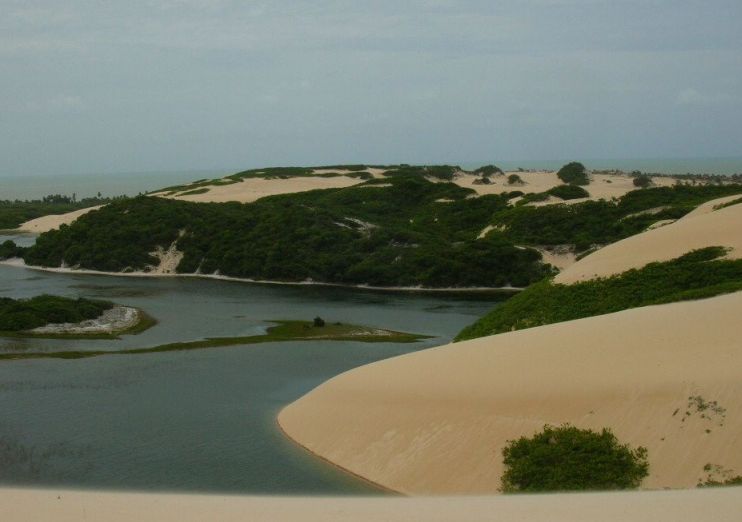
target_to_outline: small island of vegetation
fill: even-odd
[[[117,338],[120,334],[133,334],[142,332],[154,325],[156,321],[144,312],[134,308],[117,305],[111,302],[84,298],[71,298],[49,295],[42,295],[26,299],[14,299],[0,296],[0,336],[11,337],[77,338],[84,339],[96,338],[101,339]]]
[[[190,350],[219,347],[255,344],[271,342],[308,341],[352,341],[368,343],[382,342],[387,343],[411,343],[430,338],[429,336],[337,322],[328,323],[318,317],[314,321],[294,320],[273,320],[274,325],[267,328],[264,334],[248,336],[216,337],[192,341],[168,343],[146,348],[136,348],[113,351],[107,350],[91,350],[8,353],[0,354],[0,360],[31,359],[44,358],[79,359],[107,355],[129,355]]]

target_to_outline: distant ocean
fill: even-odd
[[[112,197],[122,195],[132,196],[169,186],[186,183],[200,179],[221,177],[238,171],[226,169],[227,170],[189,171],[174,171],[105,173],[5,176],[0,176],[0,200],[37,199],[50,194],[76,195],[78,199],[95,196],[100,192],[102,196]]]
[[[78,199],[96,195],[99,191],[103,196],[134,195],[173,185],[186,183],[200,179],[221,177],[235,172],[241,169],[224,169],[220,170],[204,170],[104,173],[0,176],[0,200],[37,199],[50,194],[76,195]],[[727,157],[725,158],[684,158],[622,159],[575,159],[583,162],[590,169],[617,169],[627,171],[637,170],[653,173],[682,174],[687,173],[729,175],[742,172],[742,157]],[[527,169],[556,169],[571,160],[567,159],[555,160],[543,160],[499,161],[495,159],[478,162],[458,162],[463,168],[473,169],[486,164],[492,163],[506,170]]]

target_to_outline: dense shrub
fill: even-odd
[[[548,190],[547,193],[563,200],[570,200],[590,197],[590,194],[586,190],[579,186],[575,185],[559,185]]]
[[[48,295],[42,295],[27,299],[15,299],[0,297],[0,331],[19,331],[31,329],[51,323],[76,323],[84,320],[98,318],[104,311],[114,307],[113,303],[82,298],[74,299]]]
[[[517,174],[510,174],[507,179],[509,185],[521,185],[525,184],[525,183],[521,177]]]
[[[557,176],[565,183],[572,185],[589,185],[589,180],[585,166],[579,162],[570,162],[562,167],[557,173]]]
[[[652,183],[651,177],[645,174],[639,173],[633,177],[633,185],[640,188],[645,188],[649,187]]]
[[[543,431],[529,438],[525,437],[510,442],[503,450],[503,458],[506,469],[502,477],[502,491],[507,492],[529,492],[630,489],[637,488],[648,474],[647,450],[642,447],[631,449],[628,445],[620,443],[610,430],[604,429],[600,432],[578,428],[568,425],[554,427],[546,425]]]

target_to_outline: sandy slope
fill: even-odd
[[[517,521],[540,522],[696,522],[706,520],[717,522],[738,521],[742,499],[742,488],[722,488],[709,490],[561,495],[438,498],[347,498],[305,497],[249,497],[214,495],[159,494],[7,489],[0,490],[0,518],[5,522],[77,522],[83,520],[106,522],[154,521],[161,522],[200,522],[214,520],[226,522],[262,521],[269,522],[289,521],[312,522],[386,522]]]
[[[722,198],[700,206],[696,214],[687,216],[673,223],[635,235],[607,246],[584,258],[567,268],[555,277],[555,282],[564,284],[617,274],[633,268],[639,268],[650,262],[670,260],[686,253],[691,250],[716,245],[732,248],[728,258],[742,258],[742,203],[718,210],[712,211],[714,206],[730,199]]]
[[[66,213],[64,214],[43,216],[26,222],[20,225],[19,230],[24,232],[41,233],[58,228],[63,224],[70,224],[81,216],[91,211],[102,207],[99,205]]]
[[[310,176],[284,179],[277,179],[249,178],[233,184],[208,187],[209,191],[201,194],[164,196],[162,197],[172,197],[179,200],[198,202],[222,202],[235,201],[245,203],[252,202],[267,196],[301,192],[318,189],[339,188],[347,187],[364,182],[362,179],[345,176],[327,177]]]
[[[472,182],[478,177],[472,175],[460,174],[454,179],[454,183],[467,188],[472,188],[479,194],[499,194],[504,192],[519,191],[526,193],[534,193],[543,192],[562,184],[563,184],[554,171],[536,171],[532,172],[506,172],[505,175],[493,176],[490,179],[492,183],[488,185],[476,185]],[[590,194],[590,199],[609,199],[622,196],[628,192],[637,189],[633,184],[633,178],[627,175],[601,174],[592,174],[591,183],[584,187]],[[653,182],[656,187],[675,185],[675,179],[670,177],[654,177]],[[525,183],[524,185],[509,185],[506,180],[509,174],[518,174]],[[566,203],[574,203],[587,200],[585,199],[571,200]],[[551,203],[563,203],[564,201],[554,198]]]
[[[643,486],[650,488],[682,488],[695,486],[706,463],[718,464],[742,475],[742,352],[738,325],[742,312],[742,292],[706,300],[642,308],[451,344],[371,364],[337,376],[285,408],[279,415],[279,423],[290,437],[320,456],[388,488],[411,494],[484,494],[497,492],[502,471],[501,451],[507,440],[534,433],[547,424],[568,423],[587,428],[611,427],[620,440],[649,448],[651,471]],[[716,400],[727,412],[704,419],[687,401],[697,394],[707,401]]]

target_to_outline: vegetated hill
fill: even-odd
[[[723,247],[717,246],[696,250],[671,261],[659,263],[651,263],[640,269],[634,269],[615,276],[566,285],[545,281],[534,284],[461,331],[455,340],[460,341],[517,330],[610,313],[636,307],[703,298],[742,290],[742,259],[730,260],[718,259],[727,252]]]
[[[590,181],[585,166],[579,162],[570,162],[562,167],[557,173],[558,177],[565,183],[573,185],[588,185]]]
[[[411,173],[400,167],[397,173],[347,188],[321,190],[267,197],[253,203],[193,203],[144,197],[117,202],[80,218],[70,226],[40,236],[36,245],[22,254],[29,264],[47,266],[67,265],[106,271],[142,271],[160,261],[151,253],[174,246],[183,254],[177,272],[215,274],[246,278],[287,281],[314,281],[382,286],[471,287],[526,286],[553,272],[540,262],[540,254],[524,245],[576,244],[578,249],[608,243],[643,230],[655,220],[681,216],[700,202],[741,191],[742,186],[706,186],[643,190],[640,197],[631,193],[619,200],[544,207],[510,206],[509,201],[520,192],[475,197],[473,190],[443,181],[453,167],[426,167],[423,176],[416,166]],[[659,206],[668,207],[660,213],[644,214],[639,212]],[[495,226],[484,238],[478,238],[484,227]]]
[[[147,197],[141,197],[115,203],[84,216],[70,226],[41,235],[35,246],[23,253],[28,264],[51,266],[67,265],[107,271],[143,270],[159,261],[150,254],[159,248],[168,249],[174,241],[184,256],[177,269],[179,273],[217,273],[237,277],[289,281],[311,280],[326,282],[396,286],[449,287],[527,285],[551,273],[534,250],[518,248],[499,235],[482,240],[476,238],[496,210],[506,208],[508,195],[468,198],[473,191],[447,183],[432,183],[422,178],[400,175],[359,187],[315,191],[265,198],[253,203],[199,204]]]

